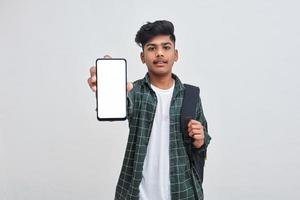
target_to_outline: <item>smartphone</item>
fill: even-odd
[[[101,121],[117,121],[126,120],[127,112],[127,93],[126,89],[127,83],[127,63],[126,59],[122,58],[98,58],[96,61],[96,77],[97,79],[96,84],[97,88],[96,92],[97,108],[97,119]]]

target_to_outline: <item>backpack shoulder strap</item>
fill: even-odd
[[[187,153],[188,154],[191,166],[191,168],[193,164],[195,167],[196,172],[201,183],[202,185],[203,179],[203,174],[206,155],[206,150],[199,152],[195,149],[193,147],[193,140],[192,138],[188,136],[187,125],[190,119],[195,119],[196,115],[196,107],[199,100],[200,102],[200,90],[198,87],[186,84],[184,84],[185,88],[182,106],[181,111],[180,121],[180,125],[183,136],[184,141]]]
[[[199,95],[200,91],[198,87],[192,85],[186,84],[184,84],[185,87],[184,94],[181,111],[180,120],[180,124],[181,130],[184,135],[184,141],[186,145],[192,145],[192,140],[188,135],[187,129],[187,125],[190,120],[191,119],[195,119],[197,102],[199,101]],[[189,152],[188,151],[189,157],[191,152]]]
[[[200,91],[198,87],[187,84],[184,84],[185,87],[184,94],[181,111],[180,119],[180,123],[181,131],[183,134],[183,138],[185,145],[186,151],[188,155],[190,163],[190,167],[192,171],[192,166],[195,162],[193,153],[192,149],[193,145],[193,140],[188,134],[187,126],[189,122],[191,119],[195,119],[196,115],[196,109],[197,103],[200,99],[199,95]],[[193,184],[194,195],[195,199],[198,199],[198,196],[195,184]]]

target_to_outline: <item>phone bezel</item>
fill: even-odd
[[[127,60],[124,58],[97,58],[96,61],[96,86],[98,86],[98,84],[97,79],[98,81],[97,72],[97,64],[99,60],[123,60],[125,63],[125,84],[124,82],[125,87],[124,92],[125,90],[125,97],[126,112],[125,117],[117,118],[100,118],[98,114],[98,107],[99,109],[98,102],[98,87],[96,90],[96,103],[97,119],[100,121],[123,121],[127,119],[127,87]]]

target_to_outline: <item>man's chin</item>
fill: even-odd
[[[168,76],[173,72],[170,70],[161,69],[159,70],[154,70],[148,71],[155,76],[159,77],[163,77]]]

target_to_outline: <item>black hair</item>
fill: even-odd
[[[159,20],[152,23],[151,22],[147,22],[147,23],[143,25],[137,33],[135,38],[135,42],[141,47],[144,48],[144,45],[150,40],[154,37],[160,35],[169,35],[172,42],[175,44],[174,26],[173,25],[170,21],[164,20]]]

